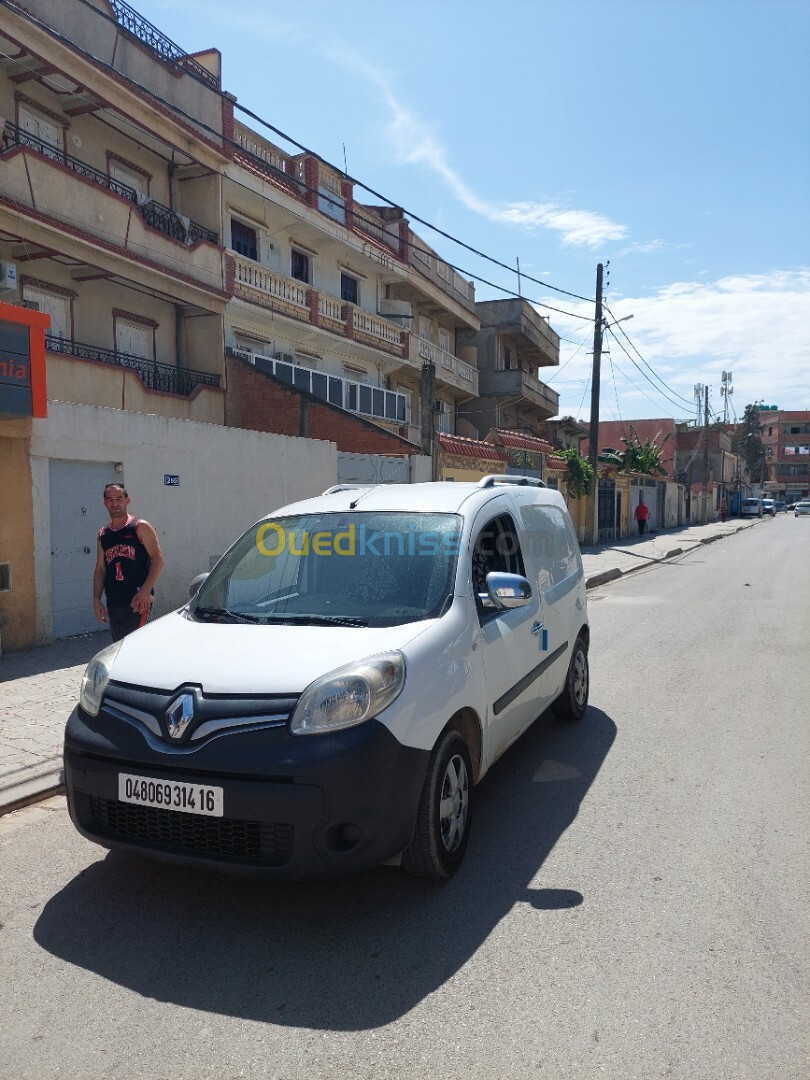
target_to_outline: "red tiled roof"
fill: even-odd
[[[437,438],[440,448],[447,453],[476,459],[502,462],[507,459],[506,452],[491,444],[467,438],[462,436],[439,433]]]
[[[525,450],[534,453],[553,454],[555,449],[550,443],[543,439],[528,434],[501,429],[496,429],[496,438],[506,447]]]

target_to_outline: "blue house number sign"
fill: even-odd
[[[179,486],[180,480],[179,475],[171,474],[164,474],[164,486]]]

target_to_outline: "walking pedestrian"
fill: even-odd
[[[95,615],[100,622],[109,624],[112,639],[116,641],[144,625],[148,619],[154,598],[154,587],[164,566],[164,558],[155,529],[147,520],[134,518],[128,511],[130,499],[125,486],[111,482],[104,489],[104,503],[110,517],[110,523],[99,530],[97,542],[97,560],[93,577],[93,602]],[[102,592],[106,599],[106,607],[102,600]]]
[[[644,535],[649,517],[650,511],[644,500],[643,496],[640,496],[638,505],[633,513],[638,524],[639,536]]]
[[[721,501],[719,508],[719,512],[721,523],[725,523],[727,519],[728,513],[728,503],[724,497]]]

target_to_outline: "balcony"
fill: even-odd
[[[425,363],[433,363],[436,369],[436,380],[463,391],[472,396],[478,396],[478,370],[430,341],[413,334],[410,337],[410,351],[411,363],[420,368]]]
[[[527,371],[519,369],[496,371],[486,370],[480,371],[481,389],[481,396],[500,396],[511,399],[520,398],[523,404],[533,406],[541,411],[544,419],[556,416],[559,408],[559,395]]]
[[[400,361],[403,357],[403,331],[396,324],[343,301],[339,298],[313,288],[306,283],[288,277],[248,259],[233,254],[235,266],[234,293],[243,299],[257,303],[301,322],[307,322],[331,333],[352,339],[358,343],[384,352]],[[314,308],[309,305],[312,296]]]
[[[49,352],[133,370],[146,388],[164,393],[189,397],[198,386],[219,387],[220,379],[218,375],[186,368],[181,368],[128,354],[97,347],[45,334],[46,350]]]
[[[385,425],[390,429],[393,424],[395,429],[410,422],[408,400],[404,394],[349,380],[291,362],[288,358],[282,359],[241,349],[230,349],[230,353],[253,365],[259,370],[273,375],[281,381],[297,389],[301,389],[331,404]]]
[[[559,365],[559,336],[528,302],[518,298],[490,301],[483,301],[476,304],[476,309],[481,319],[481,331],[496,331],[501,344],[519,354],[529,364],[535,367]]]
[[[217,78],[204,67],[190,56],[135,10],[122,0],[110,0],[110,4],[117,20],[121,26],[160,56],[160,58],[185,72],[215,91],[219,88]]]
[[[188,245],[204,240],[214,244],[218,243],[218,234],[178,215],[175,211],[151,199],[139,204],[137,194],[134,189],[23,130],[13,123],[6,122],[2,136],[2,154],[18,147],[30,149],[67,168],[84,178],[122,197],[135,205],[146,223],[163,234]]]

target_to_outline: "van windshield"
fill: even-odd
[[[462,522],[458,514],[368,513],[308,515],[270,519],[258,523],[241,537],[209,575],[188,610],[191,617],[203,621],[223,621],[325,625],[386,626],[438,617],[445,609],[452,595]]]

